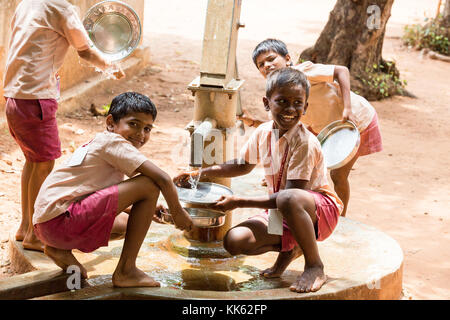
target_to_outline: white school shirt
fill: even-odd
[[[343,204],[330,185],[328,181],[326,168],[320,143],[314,135],[300,122],[293,127],[277,140],[275,137],[278,133],[272,120],[264,123],[257,127],[246,143],[242,148],[240,152],[240,157],[248,163],[255,164],[262,163],[264,168],[268,191],[269,195],[274,193],[274,187],[277,183],[278,178],[281,170],[285,150],[288,150],[287,154],[279,190],[275,190],[276,192],[285,188],[287,180],[304,180],[308,181],[304,190],[310,190],[327,195],[336,205],[341,213],[343,209]],[[269,142],[271,146],[269,149]]]
[[[124,174],[129,177],[133,176],[137,168],[148,159],[140,152],[128,141],[118,134],[105,131],[101,133],[98,133],[92,141],[78,148],[74,154],[80,149],[86,148],[87,152],[81,164],[76,166],[70,166],[71,157],[62,165],[49,174],[44,182],[39,192],[35,203],[33,219],[33,225],[50,220],[65,212],[70,205],[74,202],[82,199],[97,191],[117,184],[124,180]]]
[[[22,0],[17,7],[10,26],[12,30],[3,82],[5,97],[21,99],[57,99],[58,91],[55,75],[62,65],[68,49],[70,45],[79,51],[88,49],[91,43],[80,19],[76,7],[65,0]]]
[[[301,121],[312,128],[315,133],[319,133],[322,129],[330,123],[337,120],[341,120],[344,108],[340,87],[338,83],[333,80],[334,71],[335,65],[317,64],[308,61],[293,67],[301,71],[305,74],[311,85],[308,102],[308,108],[305,115],[302,116]],[[376,111],[370,103],[363,97],[350,91],[350,102],[352,111],[355,117],[355,124],[360,132],[367,128],[373,119]]]

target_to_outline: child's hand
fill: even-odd
[[[189,181],[193,180],[192,179],[192,178],[196,178],[199,174],[200,169],[195,171],[188,171],[184,172],[173,178],[173,182],[178,186],[184,188],[191,188],[191,185]]]
[[[342,122],[349,121],[353,121],[351,122],[356,123],[355,121],[355,117],[351,109],[344,109],[342,117]]]
[[[189,231],[193,228],[193,223],[191,218],[187,211],[180,207],[179,209],[175,210],[171,210],[171,215],[176,228],[182,230]]]
[[[113,72],[113,76],[114,76],[116,80],[118,80],[125,77],[125,73],[124,72],[121,68],[121,67],[115,64],[114,63],[113,67],[115,71]]]
[[[239,207],[238,202],[238,198],[234,196],[230,195],[228,196],[221,196],[216,204],[212,205],[211,208],[216,210],[226,212],[224,211],[232,210],[238,207]]]
[[[104,68],[104,72],[110,77],[115,78],[113,79],[118,80],[126,76],[125,75],[125,74],[121,67],[118,64],[106,61],[106,67]]]

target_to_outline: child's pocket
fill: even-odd
[[[38,101],[41,111],[41,119],[42,121],[46,121],[51,120],[56,118],[56,113],[58,106],[57,101],[54,99],[39,99]]]

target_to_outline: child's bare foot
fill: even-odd
[[[18,230],[17,231],[15,235],[15,240],[18,241],[23,241],[25,237],[27,232],[28,226],[25,227],[25,226],[20,225]]]
[[[116,270],[113,275],[112,278],[113,285],[116,287],[160,287],[160,283],[156,281],[150,277],[144,272],[137,268],[135,268],[125,273],[121,271]]]
[[[305,265],[305,269],[301,276],[299,276],[297,280],[290,286],[290,290],[296,292],[300,293],[313,292],[318,291],[326,281],[327,279],[322,266],[306,267]]]
[[[22,244],[24,249],[31,250],[39,251],[44,252],[44,245],[32,232],[31,236],[29,231],[24,238]]]
[[[51,258],[55,263],[57,265],[65,271],[66,271],[69,266],[74,265],[78,266],[80,269],[81,275],[85,280],[87,277],[87,271],[75,257],[71,250],[65,250],[59,249],[45,245],[44,252],[47,256]]]
[[[297,258],[302,255],[302,250],[297,246],[296,246],[290,251],[284,252],[280,252],[274,265],[270,268],[266,269],[260,273],[263,276],[267,278],[271,278],[280,277],[283,272],[284,272],[291,262]]]

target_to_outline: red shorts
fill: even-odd
[[[58,106],[57,101],[53,99],[28,100],[22,99],[6,98],[6,115],[9,128],[11,134],[20,147],[27,161],[34,162],[42,162],[54,160],[61,156],[61,143],[59,138],[56,117],[56,113]]]
[[[322,241],[329,237],[335,228],[340,214],[338,209],[334,202],[327,196],[314,191],[306,190],[313,195],[315,201],[316,209],[317,222],[315,226],[316,240],[318,241]],[[281,237],[281,252],[292,250],[298,244],[291,232],[289,227],[283,218],[283,234]],[[262,213],[254,217],[250,218],[261,217],[268,223],[268,212],[267,210]]]
[[[39,223],[34,226],[36,235],[45,244],[52,247],[65,250],[77,249],[83,252],[91,252],[102,246],[107,246],[115,218],[117,214],[118,202],[118,186],[114,185],[105,189],[97,191],[86,198],[70,205],[66,212],[46,222]]]
[[[380,131],[378,123],[378,117],[376,112],[372,121],[367,128],[363,130],[360,134],[360,145],[356,155],[362,156],[382,151],[383,147],[382,146],[382,140]]]

